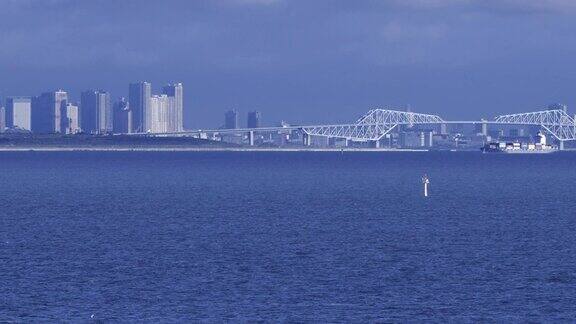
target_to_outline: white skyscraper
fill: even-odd
[[[67,103],[66,108],[66,114],[65,118],[67,119],[65,126],[64,133],[69,134],[75,134],[79,132],[80,132],[80,128],[79,117],[80,117],[78,105],[70,103]]]
[[[183,87],[182,83],[175,83],[163,87],[163,94],[168,96],[171,106],[169,110],[169,125],[168,127],[171,132],[183,131]]]
[[[5,113],[6,127],[10,128],[14,128],[31,131],[32,127],[32,116],[31,109],[32,111],[31,97],[7,97],[6,102]]]
[[[171,102],[171,99],[166,95],[153,95],[150,100],[150,113],[149,128],[147,131],[151,133],[162,133],[171,132],[170,127],[170,116],[171,114],[170,109],[174,106]]]

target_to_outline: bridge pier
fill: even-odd
[[[250,146],[254,146],[254,131],[249,131],[248,134],[248,138],[249,144]]]
[[[310,146],[311,144],[311,136],[304,132],[303,131],[302,137],[303,141],[303,145],[306,146]]]
[[[565,141],[561,140],[559,142],[559,150],[562,151],[564,150],[564,142]]]
[[[374,148],[380,148],[380,141],[378,140],[376,140],[372,143],[374,143]]]

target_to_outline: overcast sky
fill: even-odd
[[[296,123],[349,122],[373,107],[404,107],[409,104],[413,111],[437,113],[446,119],[492,117],[497,114],[536,110],[554,102],[564,102],[576,114],[576,1],[572,0],[196,0],[153,1],[134,0],[0,0],[0,95],[33,95],[58,88],[66,89],[76,101],[81,90],[96,88],[110,91],[113,97],[127,96],[128,82],[143,80],[151,81],[156,93],[164,83],[179,81],[184,82],[186,127],[203,128],[221,126],[225,109],[236,108],[242,113],[242,124],[248,110],[261,110],[265,124],[273,124],[282,119]]]

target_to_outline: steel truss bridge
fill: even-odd
[[[310,145],[310,138],[314,136],[364,142],[372,141],[378,144],[380,140],[397,127],[403,125],[411,126],[418,125],[465,124],[481,124],[538,126],[558,140],[562,148],[564,141],[576,141],[576,120],[563,110],[548,110],[497,116],[493,120],[467,121],[447,121],[436,115],[385,109],[373,109],[353,123],[347,124],[269,127],[234,129],[220,129],[187,131],[175,133],[150,134],[154,136],[198,136],[202,133],[207,134],[248,134],[249,144],[254,145],[254,132],[299,131],[303,133],[304,145]]]

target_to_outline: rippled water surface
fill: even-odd
[[[0,321],[171,321],[319,321],[342,322],[390,321],[570,321],[576,317],[576,153],[509,155],[470,153],[286,153],[215,152],[211,153],[82,152],[0,153]],[[426,172],[431,180],[431,196],[424,199],[420,177]]]

